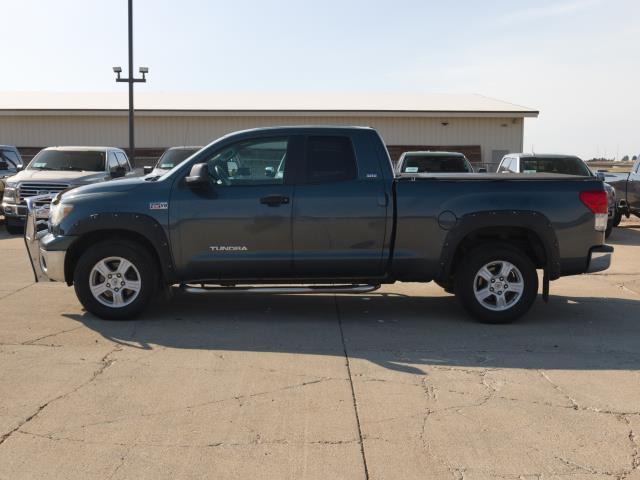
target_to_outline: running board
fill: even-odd
[[[227,287],[222,286],[218,287],[207,287],[203,285],[199,287],[192,286],[187,284],[180,284],[181,290],[187,293],[198,294],[221,293],[239,293],[262,294],[305,294],[328,293],[342,293],[359,294],[372,292],[380,288],[380,285],[359,284],[355,285],[299,286],[268,286],[261,286]]]

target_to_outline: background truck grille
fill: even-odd
[[[19,184],[19,200],[21,204],[26,198],[38,195],[55,194],[69,187],[69,184],[61,183],[42,183],[27,182]]]

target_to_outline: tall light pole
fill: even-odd
[[[142,74],[142,78],[134,78],[133,71],[133,37],[132,14],[132,0],[128,0],[128,68],[129,78],[121,78],[122,68],[119,66],[113,67],[113,71],[117,74],[116,82],[125,82],[129,84],[129,116],[128,120],[129,128],[129,155],[131,162],[134,162],[135,156],[134,123],[134,83],[142,83],[146,82],[146,75],[150,70],[146,67],[140,67],[138,71]]]

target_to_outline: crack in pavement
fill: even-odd
[[[258,434],[252,440],[245,442],[213,442],[190,444],[156,443],[136,442],[129,443],[125,442],[111,442],[93,441],[71,437],[57,437],[50,434],[39,434],[23,430],[16,432],[25,435],[40,438],[56,442],[60,441],[74,443],[83,443],[83,444],[133,448],[138,447],[163,448],[205,448],[228,447],[247,447],[261,445],[280,445],[295,446],[318,445],[339,445],[360,444],[360,439],[334,440],[292,441],[285,438],[281,439],[265,440]],[[123,464],[127,455],[121,459]]]
[[[14,428],[0,437],[0,446],[24,426],[40,415],[50,404],[67,397],[93,382],[96,378],[102,374],[107,368],[113,364],[114,360],[109,358],[113,354],[122,349],[120,345],[117,346],[111,350],[101,358],[99,368],[93,372],[92,376],[86,381],[81,384],[70,391],[53,398],[41,405],[30,415],[23,420]]]
[[[0,296],[0,300],[4,300],[11,296],[20,292],[35,285],[36,284],[35,282],[20,288],[19,289],[2,296],[1,298]]]
[[[342,318],[338,303],[337,295],[333,294],[334,300],[339,329],[341,341],[344,353],[346,367],[348,375],[349,384],[351,389],[353,403],[358,434],[361,455],[363,463],[364,472],[365,476],[365,480],[369,480],[369,472],[366,457],[362,432],[358,409],[357,399],[354,386],[353,381],[349,357],[345,340],[343,327]]]
[[[195,409],[231,401],[238,401],[271,394],[294,389],[325,382],[337,380],[344,381],[344,379],[336,379],[329,377],[323,377],[321,378],[296,384],[290,385],[277,389],[249,394],[244,395],[240,395],[188,405],[176,408],[167,409],[155,412],[125,415],[115,418],[80,425],[73,428],[80,429],[95,426],[112,424],[128,420],[135,417],[146,418],[161,415],[165,415],[183,411],[190,411]],[[58,430],[59,434],[67,429]],[[55,431],[50,433],[52,435]]]
[[[565,392],[560,386],[556,384],[550,379],[546,373],[541,370],[537,370],[540,376],[547,382],[559,393],[566,398],[570,402],[571,406],[575,411],[580,409],[577,401]]]
[[[73,328],[64,330],[50,334],[49,334],[23,342],[19,345],[36,345],[38,344],[34,343],[47,338],[55,337],[55,336],[74,331],[83,328],[85,328],[84,325],[80,325]]]
[[[0,343],[0,347],[6,347],[29,346],[46,347],[57,348],[61,348],[64,346],[60,344],[42,344],[38,343],[32,344],[28,344],[26,345],[22,343]]]

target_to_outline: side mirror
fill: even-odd
[[[126,170],[123,166],[119,166],[111,170],[110,174],[112,178],[120,178],[125,176],[126,174]]]
[[[18,164],[16,168],[17,172],[19,172],[25,169],[25,166],[22,164],[19,165]]]
[[[604,173],[602,172],[597,172],[596,174],[596,178],[599,180],[604,182],[606,179],[606,177]]]
[[[199,163],[193,165],[188,176],[185,178],[185,182],[190,186],[201,186],[209,183],[209,176],[208,167],[207,163]]]
[[[274,167],[265,167],[265,176],[274,178],[276,174],[276,171]]]
[[[150,174],[153,171],[154,167],[152,166],[145,166],[144,165],[143,170],[144,175]]]
[[[478,173],[487,173],[487,168],[481,167],[483,168],[479,168],[478,170]]]

